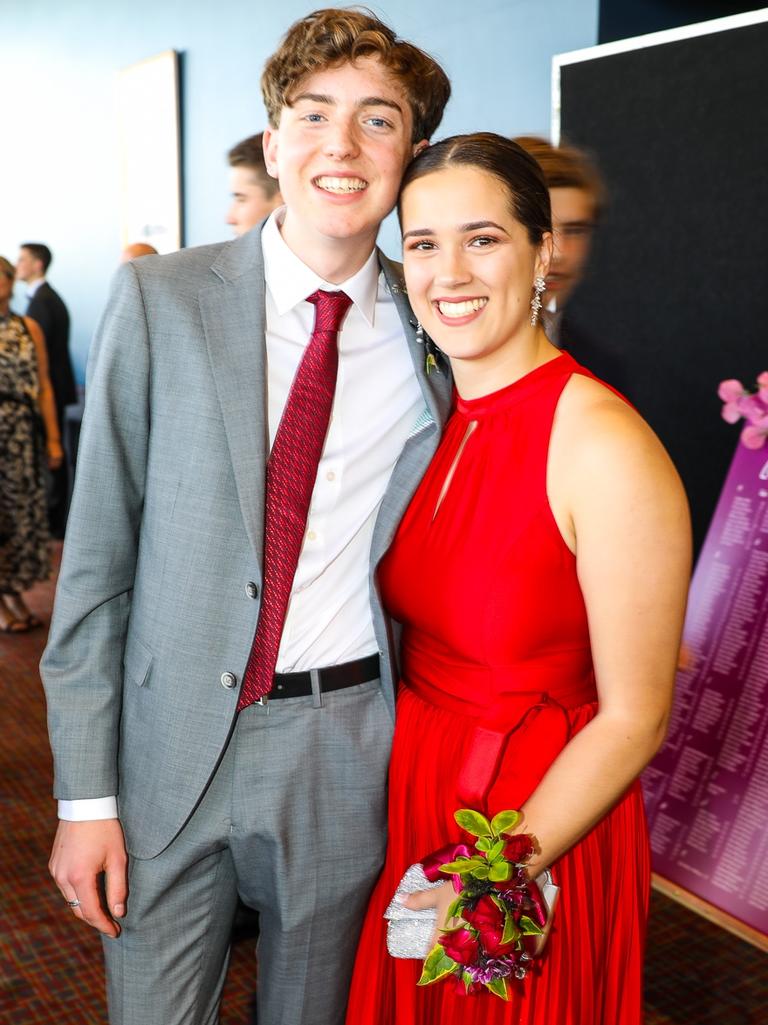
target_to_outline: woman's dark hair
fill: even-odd
[[[397,214],[401,217],[401,200],[406,187],[417,179],[451,166],[469,166],[488,173],[495,177],[507,190],[511,212],[515,218],[526,230],[531,244],[538,245],[544,233],[552,231],[549,192],[541,169],[535,159],[520,146],[503,136],[488,131],[450,137],[426,148],[408,165],[402,182]]]

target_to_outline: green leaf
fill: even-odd
[[[493,833],[491,825],[487,818],[480,813],[469,809],[459,809],[454,814],[455,820],[460,827],[471,834],[477,837],[491,837]]]
[[[543,931],[540,926],[533,921],[530,917],[523,915],[520,919],[519,924],[524,935],[540,935]]]
[[[438,943],[428,955],[424,962],[422,974],[418,981],[417,985],[423,986],[428,985],[451,973],[457,966],[456,962],[447,955],[443,947]]]
[[[489,880],[495,882],[508,880],[510,877],[513,869],[509,863],[502,861],[503,862],[496,863],[490,866],[488,877]]]
[[[502,936],[502,944],[510,943],[517,940],[521,934],[520,930],[517,926],[511,913],[506,911],[504,928]]]
[[[494,835],[509,831],[515,827],[522,817],[519,811],[512,810],[508,810],[500,812],[494,816],[491,822],[491,828]]]
[[[489,991],[505,1000],[509,1000],[509,995],[505,978],[499,978],[485,984]]]
[[[477,841],[475,845],[478,851],[487,852],[493,847],[493,843],[490,837],[480,837]]]
[[[487,864],[476,867],[472,870],[471,874],[474,878],[482,880],[489,879],[490,872],[490,868]]]
[[[449,907],[446,913],[446,921],[450,921],[453,917],[460,918],[463,910],[467,903],[459,895]]]
[[[455,861],[444,864],[440,867],[440,872],[448,874],[457,874],[461,875],[469,873],[478,865],[482,863],[479,859],[462,858],[455,859]]]
[[[487,854],[488,860],[493,860],[499,857],[503,852],[505,847],[505,843],[502,839],[493,844]]]

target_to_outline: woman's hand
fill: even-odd
[[[62,465],[64,458],[64,454],[63,449],[59,440],[55,440],[47,442],[47,462],[49,470],[56,470]]]
[[[436,926],[430,941],[430,951],[437,943],[442,930],[457,924],[461,920],[454,918],[448,921],[446,912],[457,896],[453,884],[447,881],[438,887],[427,890],[418,891],[403,898],[403,905],[412,910],[424,910],[435,907],[437,914]]]

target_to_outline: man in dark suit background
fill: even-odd
[[[70,318],[67,308],[60,296],[46,281],[46,274],[52,260],[52,253],[46,245],[32,242],[22,244],[17,261],[16,278],[25,283],[28,301],[26,315],[37,322],[43,331],[48,355],[49,371],[54,394],[59,431],[64,440],[63,422],[65,406],[77,402],[77,393],[69,349]],[[63,537],[68,503],[68,474],[66,460],[59,469],[53,472],[51,491],[49,497],[49,520],[52,533],[57,537]]]
[[[542,322],[548,337],[553,344],[566,350],[593,373],[632,399],[632,387],[620,353],[610,339],[601,333],[601,325],[585,325],[572,317],[568,307],[571,297],[586,274],[593,235],[606,203],[606,190],[596,165],[587,153],[569,145],[554,146],[545,139],[533,136],[523,136],[513,139],[536,159],[542,169],[550,194],[554,240],[554,250],[543,298]]]

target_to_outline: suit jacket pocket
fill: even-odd
[[[148,678],[153,658],[151,651],[134,635],[130,635],[127,639],[123,663],[126,678],[128,678],[137,686],[144,686]]]

